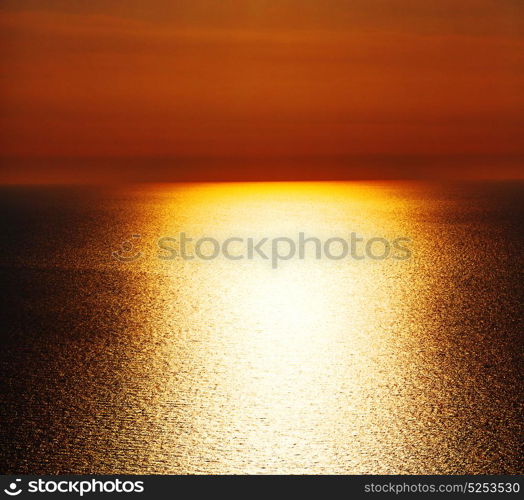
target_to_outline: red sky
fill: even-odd
[[[227,162],[304,161],[374,157],[454,158],[458,169],[457,158],[489,158],[490,165],[512,165],[494,170],[495,175],[517,175],[524,155],[524,3],[520,0],[179,0],[130,0],[123,2],[112,0],[3,0],[0,15],[1,79],[0,154],[6,167],[0,181],[22,180],[37,161],[42,172],[51,172],[54,159],[70,159],[57,176],[77,176],[71,159],[102,158],[126,159],[173,158],[176,164],[210,158],[227,170]],[[151,167],[135,167],[133,171],[153,177]],[[432,162],[429,168],[438,172],[444,162]],[[170,179],[165,166],[159,169],[159,177]],[[125,161],[119,169],[125,178]],[[178,178],[175,165],[171,177]]]

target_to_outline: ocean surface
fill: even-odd
[[[3,398],[0,414],[1,473],[168,473],[473,474],[524,473],[520,445],[523,434],[523,307],[524,183],[331,183],[172,184],[117,187],[1,187],[2,243],[0,266],[2,289],[0,372]],[[195,241],[206,236],[220,242],[235,237],[230,254],[241,256],[243,241],[282,238],[298,242],[300,233],[324,241],[356,234],[366,242],[375,237],[375,253],[338,258],[316,257],[316,244],[309,242],[306,255],[279,259],[276,266],[256,253],[253,258],[201,258],[185,259],[171,251],[182,232]],[[410,258],[383,257],[379,246],[402,237]],[[199,251],[207,257],[215,250],[209,240]],[[329,248],[337,257],[344,245],[338,240]],[[282,241],[279,253],[287,256],[291,244]]]

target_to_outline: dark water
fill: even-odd
[[[524,469],[519,451],[524,428],[522,416],[524,185],[519,183],[433,185],[408,183],[288,183],[284,184],[182,185],[124,188],[2,188],[2,248],[0,271],[2,279],[1,434],[2,473],[522,473]],[[404,261],[288,260],[276,270],[263,261],[161,261],[154,241],[181,231],[220,238],[242,235],[294,236],[299,231],[326,238],[355,231],[370,236],[405,236],[411,239],[412,258]],[[133,262],[117,262],[111,253],[135,233],[141,257]]]

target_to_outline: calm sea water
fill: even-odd
[[[3,287],[1,373],[4,400],[1,407],[2,473],[523,473],[518,444],[523,432],[522,405],[522,297],[524,185],[507,183],[442,185],[409,183],[278,183],[274,184],[206,184],[95,188],[2,188],[2,250],[0,265]],[[356,232],[365,237],[410,238],[411,259],[289,259],[274,269],[265,259],[161,260],[156,242],[162,236],[176,237],[183,230],[188,236],[295,238],[300,231],[323,240]],[[119,261],[111,255],[125,240],[134,240],[135,248],[122,250],[127,257],[140,250],[137,260]]]

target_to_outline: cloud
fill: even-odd
[[[324,29],[330,31],[371,30],[422,33],[523,36],[524,6],[521,0],[409,0],[298,0],[179,0],[175,2],[168,0],[128,0],[124,3],[118,0],[46,0],[45,5],[39,0],[2,0],[3,9],[16,12],[43,9],[54,14],[104,15],[113,17],[139,20],[168,25],[174,28],[232,29],[263,30],[311,30]]]
[[[405,2],[406,16],[393,12],[389,3],[371,2],[369,9],[362,3],[329,2],[328,8],[306,2],[292,15],[299,3],[285,2],[271,11],[254,1],[253,11],[223,12],[212,23],[211,14],[182,2],[179,18],[168,12],[162,21],[147,11],[140,16],[116,16],[115,3],[93,4],[87,14],[76,8],[66,12],[51,3],[55,10],[37,11],[4,10],[0,17],[0,42],[4,69],[0,89],[4,101],[0,123],[0,147],[4,155],[60,156],[205,155],[311,155],[368,153],[519,152],[522,124],[524,71],[522,39],[509,32],[480,35],[478,30],[465,30],[467,14],[477,21],[493,13],[492,1],[465,2],[476,9],[447,15],[455,21],[456,30],[435,30],[435,20],[445,20],[445,7],[420,8],[420,2]],[[408,21],[425,18],[425,29],[411,29]],[[268,12],[281,14],[281,22],[268,23]],[[512,2],[502,2],[498,14],[511,11]],[[353,28],[342,31],[340,18]]]

